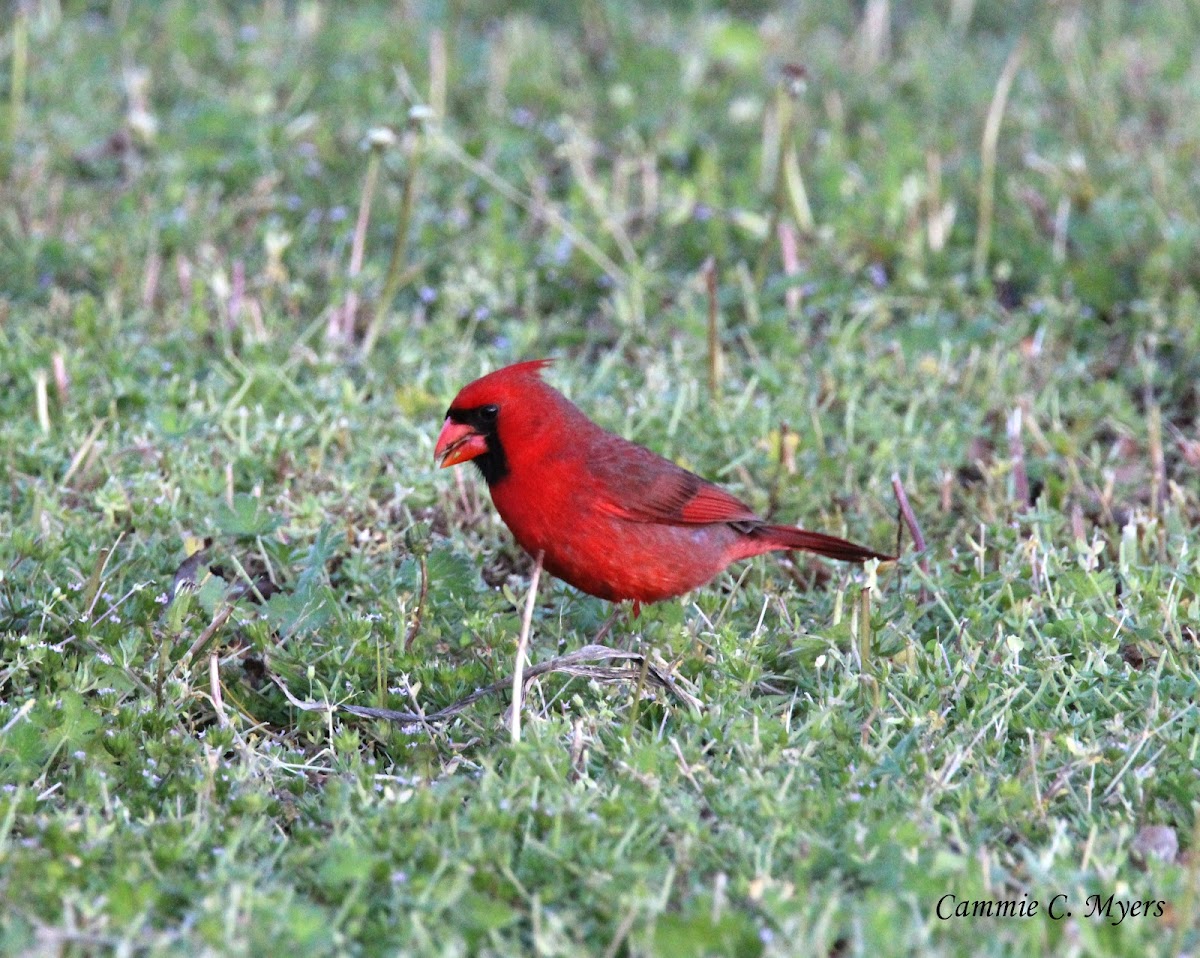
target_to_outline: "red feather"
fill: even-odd
[[[839,538],[786,526],[768,525],[734,495],[648,450],[602,429],[539,377],[546,360],[535,360],[497,370],[463,388],[452,404],[436,452],[442,457],[452,445],[465,450],[461,439],[473,429],[486,438],[486,451],[476,459],[488,480],[494,504],[521,546],[533,556],[541,552],[546,570],[590,594],[615,601],[651,602],[682,594],[706,583],[732,562],[773,550],[803,550],[847,561],[894,558]],[[471,448],[485,448],[478,437]]]
[[[597,437],[590,451],[589,473],[600,507],[614,516],[634,521],[688,525],[740,521],[756,521],[757,517],[749,506],[726,491],[638,445],[611,434],[605,433]]]

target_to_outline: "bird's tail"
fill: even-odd
[[[805,530],[796,527],[779,525],[765,525],[754,530],[754,536],[770,543],[773,549],[806,551],[834,559],[849,562],[863,562],[869,559],[877,559],[883,561],[893,561],[898,557],[885,554],[834,536]]]

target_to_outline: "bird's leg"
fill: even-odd
[[[648,653],[643,643],[639,642],[641,657],[641,665],[630,713],[629,722],[626,729],[627,736],[631,736],[638,720],[643,693],[649,668]]]
[[[623,615],[623,604],[615,604],[613,610],[600,629],[592,639],[592,644],[600,644],[609,634],[618,620]],[[634,599],[632,603],[632,617],[636,620],[640,615],[641,603]],[[629,650],[632,637],[627,636],[625,640],[617,644],[624,650]]]
[[[609,633],[621,613],[622,609],[620,605],[614,605],[613,610],[602,625],[600,629],[592,639],[591,644],[599,645]]]

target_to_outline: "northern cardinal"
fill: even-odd
[[[523,549],[534,557],[541,553],[545,570],[588,594],[616,602],[632,600],[635,616],[641,605],[683,594],[705,584],[733,562],[775,550],[802,550],[845,561],[894,558],[837,537],[763,521],[749,506],[726,491],[645,448],[604,430],[539,375],[549,359],[513,364],[479,378],[462,389],[451,404],[434,449],[443,468],[471,460],[484,476],[499,514]]]

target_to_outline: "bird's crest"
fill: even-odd
[[[553,358],[542,358],[519,362],[503,368],[496,372],[514,375],[521,375],[532,374],[540,377],[541,370],[554,362]]]
[[[536,359],[513,364],[494,371],[483,376],[464,387],[452,403],[452,408],[468,408],[493,403],[502,403],[508,398],[525,390],[532,380],[541,385],[540,371],[554,361],[550,359]],[[547,385],[541,389],[549,389]]]

